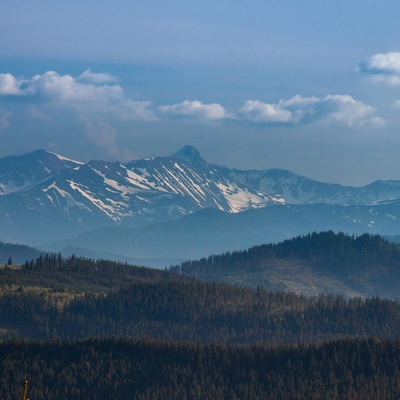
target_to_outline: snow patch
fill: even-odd
[[[11,180],[6,183],[0,183],[1,191],[0,195],[4,195],[17,192],[22,191],[28,188],[33,184],[32,180],[26,180],[21,184],[17,184],[15,181]]]
[[[71,194],[57,187],[55,182],[54,181],[51,185],[44,189],[43,190],[46,194],[50,201],[56,206],[56,205],[52,196],[48,192],[52,189],[53,189],[61,195],[66,201],[67,207],[77,207],[80,209],[84,209],[90,212],[91,212],[90,208],[89,208],[85,205],[82,203],[75,200]],[[61,206],[60,202],[59,205]]]
[[[237,213],[245,210],[251,208],[261,208],[266,206],[267,200],[264,198],[248,192],[247,190],[243,190],[239,188],[236,184],[232,183],[225,183],[217,182],[216,185],[223,195],[227,201],[229,205],[230,209],[229,211],[233,213]]]

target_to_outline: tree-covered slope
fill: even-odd
[[[219,255],[214,255],[198,260],[188,260],[171,269],[183,274],[197,277],[203,279],[234,283],[245,285],[256,286],[261,284],[270,289],[282,289],[311,294],[320,293],[340,293],[351,297],[355,295],[364,296],[379,295],[385,297],[398,297],[400,293],[400,245],[390,242],[377,235],[364,234],[357,237],[329,231],[300,236],[277,243],[256,246],[244,251],[229,252]]]
[[[387,300],[378,298],[364,299],[358,298],[347,300],[341,296],[325,295],[310,297],[280,291],[272,292],[258,286],[258,289],[199,281],[166,271],[154,270],[105,261],[96,261],[73,257],[65,260],[56,255],[48,255],[23,265],[19,270],[12,269],[0,271],[1,292],[0,301],[0,327],[1,337],[51,338],[56,337],[84,338],[92,336],[132,336],[165,340],[196,341],[211,343],[246,343],[267,342],[282,343],[313,342],[347,336],[374,336],[393,339],[400,336],[400,304],[398,300]]]

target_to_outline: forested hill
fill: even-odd
[[[198,260],[188,260],[170,269],[181,273],[205,279],[254,286],[261,284],[270,289],[282,289],[311,294],[326,292],[344,294],[348,296],[358,295],[363,296],[380,295],[384,297],[400,297],[399,281],[400,277],[400,245],[391,242],[377,235],[365,234],[357,237],[330,231],[299,236],[276,244],[267,244],[253,247],[247,250],[227,253],[220,255],[214,255]]]
[[[381,338],[394,339],[400,337],[400,301],[375,298],[346,300],[342,297],[323,295],[316,297],[309,297],[281,291],[272,292],[260,287],[256,289],[225,284],[206,282],[160,270],[155,270],[102,260],[95,261],[77,257],[65,259],[58,255],[45,255],[31,262],[27,262],[20,268],[0,268],[0,340],[14,337],[39,338],[76,338],[122,336],[214,343],[248,344],[262,342],[276,343],[319,342],[323,340],[352,336],[375,336]]]

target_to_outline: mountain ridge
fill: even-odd
[[[128,162],[93,160],[82,163],[57,154],[41,150],[18,156],[10,156],[0,160],[0,223],[5,229],[0,234],[0,240],[22,242],[35,245],[65,239],[93,229],[112,227],[133,228],[175,220],[208,208],[214,208],[231,214],[278,205],[314,205],[323,204],[347,206],[376,206],[380,204],[396,204],[400,197],[400,181],[377,181],[361,187],[355,187],[319,182],[281,169],[249,170],[240,170],[207,163],[196,148],[186,145],[170,156],[156,157]],[[399,232],[378,232],[384,234],[398,234]],[[391,214],[396,220],[397,212]]]

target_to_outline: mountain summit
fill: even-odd
[[[186,145],[183,147],[177,152],[173,154],[173,157],[176,158],[183,160],[194,166],[203,166],[207,165],[207,163],[201,156],[199,151],[194,147],[189,145]]]

